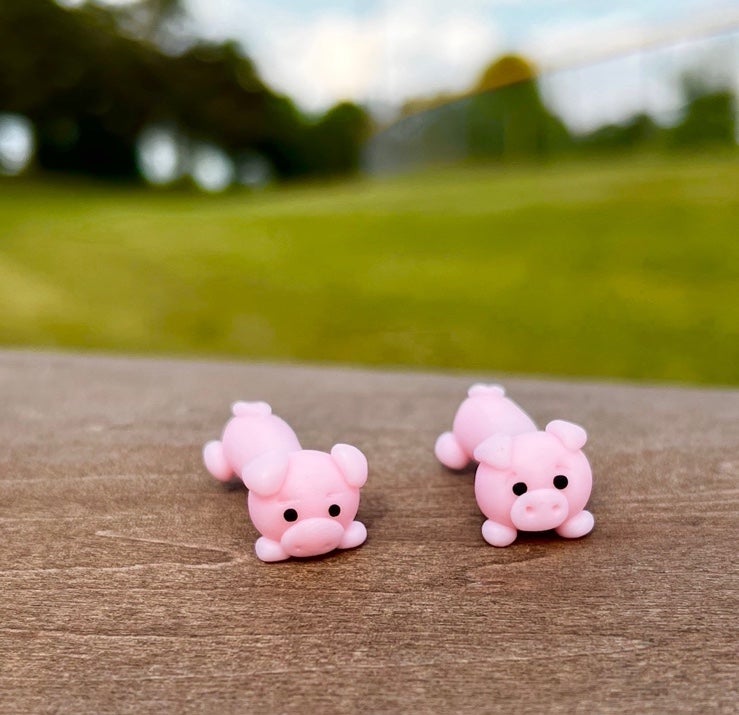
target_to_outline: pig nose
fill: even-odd
[[[281,544],[289,555],[299,557],[308,557],[327,553],[337,548],[344,533],[344,528],[337,520],[327,518],[318,517],[301,520],[289,528],[282,536]]]
[[[511,510],[511,519],[516,528],[525,531],[541,531],[555,528],[564,522],[568,516],[569,506],[566,498],[562,492],[554,489],[540,489],[527,492],[516,499]]]

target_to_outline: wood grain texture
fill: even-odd
[[[0,711],[89,713],[196,712],[210,713],[455,712],[736,712],[739,669],[737,653],[737,475],[739,471],[739,392],[503,379],[498,376],[449,376],[257,365],[71,356],[0,352]],[[591,504],[597,529],[583,540],[565,541],[549,534],[525,536],[505,550],[488,547],[479,534],[483,519],[474,502],[472,473],[452,475],[437,463],[431,450],[472,380],[498,378],[540,424],[559,416],[586,425],[591,436],[587,450],[596,478]],[[199,461],[202,443],[218,435],[233,399],[265,399],[296,429],[305,447],[324,449],[339,441],[357,444],[369,457],[370,475],[359,510],[370,536],[363,548],[314,560],[265,565],[253,556],[254,530],[246,518],[244,489],[227,489],[210,478]]]

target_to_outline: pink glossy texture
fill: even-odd
[[[265,403],[234,403],[234,417],[225,425],[222,440],[206,443],[203,452],[205,465],[214,477],[225,482],[235,474],[241,478],[249,489],[248,510],[253,523],[262,536],[256,541],[255,550],[262,561],[278,561],[293,557],[310,557],[360,545],[367,539],[364,524],[355,520],[359,505],[360,489],[367,480],[367,462],[363,454],[352,445],[336,444],[329,453],[302,449],[293,431],[286,422],[271,413],[271,408]]]
[[[475,448],[485,439],[496,433],[516,434],[536,430],[536,426],[532,419],[514,402],[505,396],[505,391],[500,385],[475,384],[469,390],[467,399],[463,401],[456,413],[453,423],[452,431],[443,433],[436,441],[435,454],[444,465],[452,469],[463,469],[473,460]]]
[[[482,528],[483,538],[492,545],[502,547],[513,543],[519,531],[541,531],[553,529],[562,537],[577,538],[590,532],[594,525],[593,515],[585,509],[592,488],[592,472],[587,459],[582,451],[587,439],[586,431],[580,426],[561,420],[551,421],[544,431],[538,431],[532,420],[512,401],[505,397],[501,387],[477,385],[470,389],[468,399],[463,402],[455,417],[453,431],[440,436],[436,444],[436,453],[441,462],[452,468],[462,468],[473,458],[479,462],[475,479],[475,493],[478,504],[487,519]]]

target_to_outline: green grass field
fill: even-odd
[[[48,346],[153,353],[240,356],[248,358],[455,368],[507,372],[734,384],[739,382],[739,158],[733,156],[638,160],[516,169],[465,168],[389,180],[278,189],[258,195],[236,193],[215,197],[183,193],[5,181],[0,185],[0,343],[12,346]]]

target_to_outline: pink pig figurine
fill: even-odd
[[[594,517],[585,508],[592,489],[592,472],[587,459],[582,451],[587,439],[586,431],[580,426],[561,420],[551,421],[544,431],[538,431],[529,417],[512,401],[504,396],[504,389],[498,386],[475,385],[455,416],[453,431],[442,434],[436,442],[436,455],[442,463],[453,468],[463,468],[473,458],[479,462],[475,479],[475,494],[480,509],[487,518],[482,528],[483,538],[492,546],[505,547],[514,542],[518,531],[541,531],[553,529],[562,537],[577,538],[590,533],[594,525]]]
[[[287,423],[273,414],[270,406],[263,402],[236,402],[232,408],[233,416],[226,425],[221,440],[208,442],[202,451],[207,470],[217,479],[228,482],[236,473],[248,488],[248,510],[254,525],[262,535],[255,544],[256,555],[263,561],[270,562],[284,560],[290,557],[308,557],[360,546],[367,538],[365,525],[354,519],[358,510],[361,488],[367,480],[367,459],[356,447],[344,444],[336,444],[329,453],[302,449],[294,432]]]

